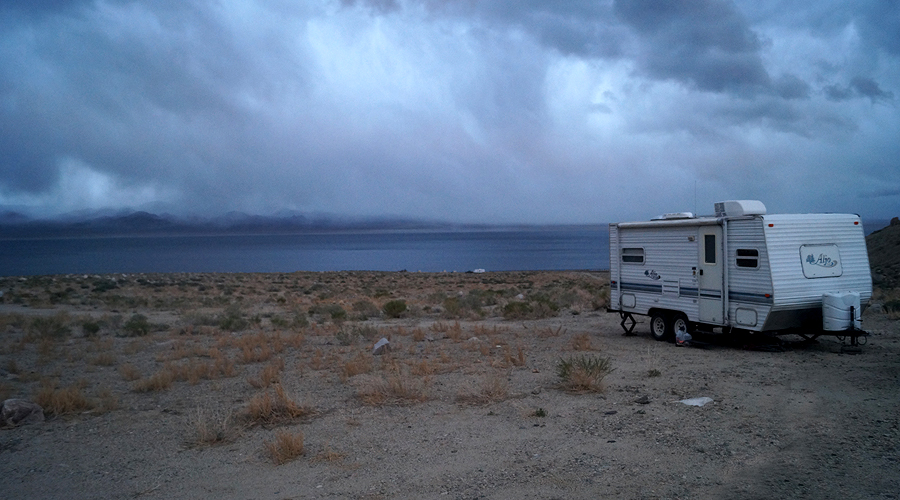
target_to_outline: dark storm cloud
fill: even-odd
[[[398,1],[394,0],[340,0],[342,5],[346,7],[352,7],[358,5],[364,5],[370,7],[376,12],[387,13],[393,12],[399,10],[401,7]]]
[[[868,97],[872,102],[893,100],[893,93],[881,89],[877,82],[876,82],[870,78],[860,77],[855,77],[851,80],[850,85],[856,93],[862,96]]]
[[[266,43],[264,53],[253,53],[258,48],[237,37],[208,10],[178,3],[151,11],[135,6],[136,26],[111,26],[101,30],[78,18],[46,21],[48,29],[56,33],[31,45],[2,72],[3,88],[13,88],[15,79],[20,81],[4,111],[2,151],[14,153],[0,161],[0,174],[8,182],[6,188],[34,191],[48,188],[58,181],[60,158],[73,157],[121,177],[125,181],[161,177],[192,179],[198,177],[192,170],[228,169],[260,147],[255,133],[248,134],[248,128],[261,125],[250,109],[234,100],[240,92],[264,97],[285,79],[296,87],[304,78],[290,67],[279,62],[286,49],[276,43]],[[266,80],[253,76],[267,74]]]
[[[777,95],[784,99],[790,100],[793,99],[805,99],[809,98],[811,87],[809,84],[793,74],[785,74],[774,81],[773,85]]]
[[[639,35],[640,69],[655,78],[675,80],[696,85],[698,89],[718,92],[748,90],[769,86],[769,77],[759,56],[760,43],[756,34],[751,30],[742,14],[729,2],[710,0],[687,2],[659,2],[652,0],[617,0],[614,11]]]
[[[888,101],[892,101],[894,97],[893,92],[882,90],[877,82],[869,78],[861,77],[857,77],[852,78],[848,86],[841,86],[836,84],[825,86],[824,91],[829,99],[835,101],[843,101],[859,97],[864,97],[870,99],[872,103]]]
[[[611,6],[608,2],[588,1],[577,1],[554,3],[549,3],[538,0],[531,0],[527,2],[507,2],[494,0],[479,4],[480,14],[492,20],[513,25],[534,34],[535,38],[545,45],[567,55],[607,58],[616,58],[622,56],[622,43],[627,35],[624,28],[615,19]]]

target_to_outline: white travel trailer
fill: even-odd
[[[814,338],[822,334],[849,335],[854,346],[858,337],[866,333],[860,329],[860,317],[873,292],[863,228],[859,216],[851,214],[767,214],[763,203],[751,200],[716,202],[714,216],[695,216],[688,212],[664,215],[649,221],[610,224],[610,311],[620,313],[627,335],[635,326],[634,314],[651,316],[650,332],[657,341],[674,337],[676,333],[688,331],[734,331],[797,333]]]

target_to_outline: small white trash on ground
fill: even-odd
[[[695,398],[680,400],[679,402],[686,405],[695,406],[701,407],[708,403],[713,402],[713,399],[708,397],[699,397]]]
[[[373,351],[373,355],[380,355],[390,350],[390,345],[388,339],[382,337],[374,346]]]

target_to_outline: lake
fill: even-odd
[[[362,270],[385,271],[461,272],[479,269],[490,271],[535,270],[609,269],[608,226],[566,226],[545,228],[471,231],[388,231],[253,235],[109,237],[45,239],[0,240],[0,276],[64,274],[205,272],[277,272]]]

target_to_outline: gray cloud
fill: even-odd
[[[900,54],[900,3],[892,0],[870,0],[861,4],[860,24],[862,36],[876,47],[896,56]]]
[[[888,101],[892,101],[894,96],[893,92],[885,91],[880,88],[879,84],[870,78],[856,76],[851,79],[849,85],[845,86],[834,84],[823,87],[827,98],[834,101],[844,101],[858,97],[862,97],[869,98],[872,103]]]
[[[760,43],[758,37],[749,27],[744,17],[731,2],[712,0],[692,2],[663,3],[650,0],[618,0],[616,4],[616,13],[639,34],[644,45],[641,49],[641,68],[653,77],[673,79],[694,84],[700,89],[720,92],[726,90],[744,90],[769,86],[769,78],[759,56]]]
[[[900,73],[889,22],[876,19],[890,4],[833,2],[832,9],[814,9],[803,3],[734,3],[709,0],[662,6],[656,2],[463,2],[359,0],[300,4],[273,1],[197,2],[47,2],[19,8],[0,21],[0,205],[47,213],[108,206],[159,207],[183,213],[266,212],[287,209],[355,215],[398,215],[482,222],[603,222],[696,207],[702,212],[720,199],[759,197],[774,211],[845,210],[883,215],[900,209],[892,197],[874,203],[855,194],[879,192],[896,167],[900,123],[893,105]],[[853,44],[845,41],[855,27],[860,35]]]
[[[900,197],[900,188],[888,188],[870,192],[860,194],[860,197],[884,198],[887,197]]]
[[[785,74],[778,78],[774,83],[774,88],[777,95],[784,99],[807,99],[810,95],[811,87],[809,84],[793,74]]]

